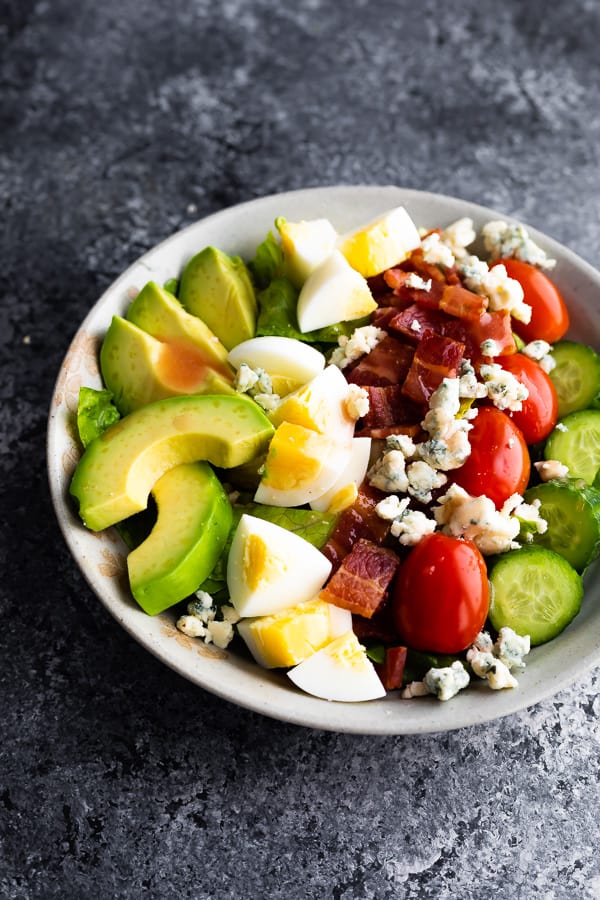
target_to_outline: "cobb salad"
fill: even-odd
[[[117,523],[131,550],[128,565],[132,595],[150,615],[175,607],[179,629],[198,640],[246,647],[259,665],[284,671],[297,687],[331,701],[371,700],[395,690],[405,699],[428,694],[447,700],[475,679],[494,689],[512,689],[531,645],[553,639],[578,614],[583,594],[581,574],[598,553],[600,494],[597,490],[600,366],[594,349],[565,340],[569,312],[549,276],[553,264],[520,226],[490,221],[478,238],[469,219],[421,232],[401,207],[341,236],[327,219],[297,222],[280,219],[250,260],[230,258],[214,247],[202,249],[166,286],[150,282],[131,303],[125,318],[114,317],[100,354],[106,391],[81,390],[78,420],[81,441],[87,447],[70,487],[85,523],[96,531]]]

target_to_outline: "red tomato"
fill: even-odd
[[[530,396],[523,402],[521,411],[507,411],[506,413],[520,429],[527,444],[534,444],[545,439],[553,429],[558,419],[558,406],[555,388],[550,378],[537,362],[520,353],[505,357],[501,357],[496,360],[504,369],[512,373],[528,390]]]
[[[501,264],[505,266],[509,277],[516,279],[523,288],[525,302],[532,307],[532,315],[530,323],[526,324],[513,319],[514,330],[524,341],[541,340],[553,343],[561,339],[569,328],[569,314],[564,301],[558,289],[545,273],[534,266],[516,259],[500,259],[494,265]]]
[[[478,415],[473,421],[473,427],[469,434],[471,452],[463,466],[449,473],[453,481],[462,487],[473,496],[487,495],[499,509],[514,492],[522,493],[528,484],[530,473],[530,458],[524,438],[519,428],[505,413],[492,406],[479,408]]]
[[[392,605],[396,626],[403,641],[411,648],[449,654],[460,652],[471,644],[484,625],[489,608],[489,586],[484,558],[472,542],[455,538],[436,532],[425,537],[410,553],[401,568],[396,581]]]

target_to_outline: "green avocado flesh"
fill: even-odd
[[[104,383],[113,396],[115,404],[123,416],[149,403],[170,397],[187,394],[202,394],[233,393],[231,375],[215,370],[207,359],[203,350],[184,339],[163,341],[157,339],[131,322],[118,316],[114,316],[103,342],[100,355],[100,365]]]
[[[240,343],[254,337],[256,328],[257,304],[255,293],[247,268],[239,257],[230,257],[214,247],[207,247],[188,262],[181,277],[179,299],[186,310],[204,321],[228,350]]]
[[[174,466],[157,481],[152,490],[158,511],[157,521],[147,539],[129,554],[127,561],[130,585],[133,596],[146,613],[154,615],[179,602],[194,592],[209,575],[223,550],[231,526],[232,512],[227,494],[209,465],[205,461]]]
[[[231,468],[250,461],[265,451],[274,431],[273,426],[258,405],[244,395],[211,395],[174,397],[148,404],[126,416],[89,444],[78,464],[69,490],[79,503],[79,513],[85,525],[92,530],[99,531],[146,508],[150,492],[160,477],[171,468],[182,463],[205,461],[222,468]]]
[[[178,300],[154,281],[149,281],[131,304],[126,315],[127,320],[160,341],[175,342],[188,342],[196,348],[210,366],[230,380],[233,378],[234,371],[227,360],[227,350],[216,335],[202,320],[186,311]]]

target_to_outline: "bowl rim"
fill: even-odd
[[[265,673],[254,663],[243,666],[240,675],[244,683],[249,680],[249,689],[237,694],[230,681],[222,682],[212,670],[214,664],[230,657],[229,653],[208,654],[199,669],[182,653],[167,651],[165,643],[150,637],[135,624],[140,621],[122,609],[103,591],[81,551],[80,536],[90,534],[81,523],[65,492],[65,477],[60,477],[57,453],[61,423],[57,414],[59,390],[69,357],[78,339],[96,319],[102,316],[137,270],[146,268],[149,281],[152,259],[185,242],[198,231],[216,231],[230,220],[273,206],[358,206],[368,198],[371,205],[382,204],[381,212],[396,205],[432,205],[448,212],[450,222],[464,214],[477,220],[495,218],[524,224],[532,237],[559,260],[556,271],[565,270],[566,278],[573,270],[598,290],[600,286],[600,273],[572,250],[522,220],[485,206],[448,195],[391,185],[339,185],[317,186],[259,196],[214,212],[171,234],[133,261],[102,293],[79,324],[60,366],[51,396],[46,437],[46,462],[51,499],[63,537],[85,579],[104,607],[137,642],[181,676],[214,695],[247,709],[287,723],[329,731],[379,735],[437,733],[487,722],[522,711],[565,688],[600,663],[600,637],[588,640],[584,654],[574,655],[557,671],[552,671],[544,678],[532,679],[524,690],[496,692],[476,690],[473,685],[446,705],[432,698],[411,701],[421,713],[402,719],[392,709],[400,700],[388,694],[384,701],[372,701],[368,704],[334,704],[296,692],[292,685],[285,684],[284,696],[289,698],[289,708],[280,695],[271,673]],[[380,721],[363,711],[373,704],[381,711]],[[479,695],[485,696],[487,703],[475,702]],[[172,633],[164,638],[174,643]],[[358,215],[356,225],[365,220]]]

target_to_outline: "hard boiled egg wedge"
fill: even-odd
[[[296,665],[320,649],[336,637],[352,629],[352,616],[349,610],[342,609],[318,598],[267,616],[260,616],[239,620],[238,631],[257,663],[266,668],[287,667]]]
[[[401,262],[409,256],[410,252],[420,246],[421,240],[417,227],[403,207],[397,207],[359,228],[340,237],[337,247],[352,267],[366,278],[376,275]]]
[[[336,479],[341,468],[346,468],[351,452],[350,444],[339,444],[333,437],[290,422],[283,422],[277,428],[269,446],[262,476],[254,497],[256,502],[281,507],[293,507],[303,505],[320,496],[329,489]]]
[[[352,702],[366,701],[384,697],[386,692],[364,648],[352,631],[348,631],[290,670],[287,674],[294,684],[307,693],[320,698],[333,701]]]
[[[332,224],[324,218],[314,220],[294,222],[289,222],[284,219],[278,220],[277,224],[281,239],[288,277],[296,287],[300,288],[314,270],[327,258],[334,248],[338,237],[337,233]]]
[[[274,425],[289,422],[326,434],[333,436],[338,443],[349,444],[353,438],[355,422],[347,411],[346,402],[350,393],[350,387],[338,366],[330,365],[296,391],[289,394],[271,414],[270,418]]]
[[[324,494],[314,500],[310,501],[311,508],[320,511],[330,511],[335,514],[353,504],[358,492],[358,488],[364,479],[368,468],[371,449],[371,437],[360,437],[352,439],[351,454],[347,464],[334,483]]]
[[[228,558],[227,573],[227,583],[232,604],[241,617],[269,615],[314,598],[325,583],[331,571],[331,564],[321,552],[307,541],[295,534],[273,523],[245,514],[241,518],[233,539]]]
[[[304,333],[343,321],[350,321],[370,314],[377,306],[365,278],[353,268],[342,253],[335,249],[312,273],[302,286],[297,305],[297,318],[300,331]]]
[[[253,369],[261,368],[272,377],[274,392],[283,395],[303,385],[325,368],[325,356],[315,348],[296,339],[280,336],[262,336],[250,339],[235,346],[228,354],[228,360],[237,371],[243,362]]]

